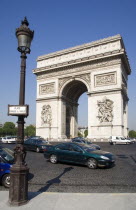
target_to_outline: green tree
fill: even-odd
[[[83,136],[79,131],[78,133],[78,137],[83,137]]]
[[[15,128],[15,124],[12,122],[6,122],[3,127],[5,129],[14,129]]]
[[[87,137],[88,135],[88,130],[85,130],[84,132],[84,136]]]
[[[30,125],[26,127],[25,132],[25,136],[35,136],[36,134],[36,129],[34,125]]]
[[[16,135],[16,131],[15,124],[12,122],[6,122],[3,127],[2,129],[3,135]]]
[[[136,131],[132,130],[130,130],[129,133],[129,137],[131,138],[135,138],[136,136]]]
[[[0,128],[0,137],[4,136],[3,135],[3,128]]]

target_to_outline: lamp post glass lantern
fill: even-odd
[[[18,122],[17,120],[18,125],[17,142],[16,146],[14,150],[15,163],[13,165],[11,169],[11,173],[10,174],[11,180],[9,192],[9,201],[10,205],[16,205],[18,206],[27,203],[28,199],[28,175],[29,169],[27,166],[26,161],[25,163],[26,152],[24,148],[24,118],[27,117],[27,113],[25,117],[25,115],[18,114]],[[21,62],[20,81],[20,85],[19,102],[19,106],[24,106],[25,104],[25,78],[26,60],[27,56],[25,55],[30,53],[31,40],[32,41],[34,35],[34,31],[31,31],[28,27],[29,24],[26,17],[25,17],[23,21],[22,20],[21,25],[20,27],[16,29],[16,36],[18,40],[18,51],[21,52]]]

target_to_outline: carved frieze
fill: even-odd
[[[43,84],[39,85],[39,94],[42,95],[50,94],[55,93],[55,83],[45,83],[47,84]]]
[[[102,123],[108,123],[113,121],[113,103],[115,102],[111,101],[113,100],[107,99],[105,96],[102,101],[97,101],[98,109],[98,116],[97,116],[101,124]]]
[[[110,85],[116,84],[116,72],[112,72],[112,73],[97,75],[95,75],[95,87],[101,86]]]
[[[88,83],[89,86],[90,84],[90,74],[84,74],[80,75],[75,75],[70,77],[62,78],[59,79],[59,91],[63,85],[64,84],[69,80],[75,78],[73,79],[77,79],[80,78]]]
[[[107,66],[112,66],[118,64],[122,63],[121,62],[121,59],[110,59],[110,58],[105,61],[94,62],[94,64],[92,61],[92,64],[87,64],[83,66],[80,66],[76,67],[78,66],[70,67],[71,66],[67,67],[63,67],[63,69],[57,69],[56,71],[52,72],[51,73],[50,69],[45,71],[47,72],[46,73],[41,75],[37,75],[37,80],[45,79],[54,77],[58,76],[65,75],[77,72],[78,70],[78,72],[83,71],[81,72],[89,70],[87,71],[91,72],[89,71],[96,68],[106,67]],[[42,72],[42,69],[39,71]]]
[[[52,120],[52,113],[51,106],[49,105],[45,105],[42,107],[41,116],[41,125],[49,124],[47,125],[51,126]]]
[[[59,81],[59,89],[61,89],[61,88],[65,82],[71,79],[71,77],[66,77],[68,78],[60,78]]]
[[[90,84],[90,74],[81,74],[83,75],[78,75],[75,77],[83,79],[84,80],[89,84]]]
[[[121,50],[120,39],[122,37],[118,37],[118,41],[117,38],[113,41],[112,39],[112,43],[108,38],[109,43],[108,43],[103,40],[97,42],[98,44],[95,42],[90,43],[72,48],[54,53],[49,54],[44,56],[40,56],[38,59],[38,61],[37,66],[40,67],[46,66],[53,65],[60,63],[62,63],[85,58],[89,56],[93,56],[102,55],[105,53],[109,53],[115,51]]]

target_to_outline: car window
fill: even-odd
[[[71,145],[70,148],[70,150],[77,152],[82,152],[82,149],[80,148],[76,145]]]
[[[34,139],[37,140],[41,138],[40,136],[33,136],[31,137],[30,138],[30,139]]]
[[[29,140],[31,139],[27,140],[26,139],[25,144],[30,144],[31,140]]]
[[[96,148],[87,147],[83,147],[84,151],[89,152],[91,152],[96,150]]]
[[[37,140],[37,144],[39,145],[47,143],[44,141],[46,140]]]
[[[31,144],[33,145],[37,144],[37,140],[31,139]]]
[[[57,148],[55,149],[60,150],[70,150],[70,146],[68,145],[62,144],[55,147]]]
[[[14,159],[13,152],[10,150],[6,148],[2,148],[4,149],[0,149],[0,154],[1,156],[6,162],[13,163]]]
[[[76,142],[81,143],[83,141],[79,140],[76,140]]]
[[[83,149],[82,150],[89,152],[94,151],[97,149],[93,147],[90,147],[90,146],[86,144],[85,146],[83,145],[79,147]]]
[[[91,142],[85,142],[89,145],[93,143]]]

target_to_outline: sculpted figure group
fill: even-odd
[[[104,99],[101,101],[99,101],[97,102],[98,106],[98,116],[100,123],[105,122],[112,122],[113,120],[113,101],[110,101],[112,100],[106,98],[105,96]]]
[[[41,115],[42,125],[45,124],[49,124],[49,126],[51,126],[52,120],[52,115],[51,106],[49,105],[44,105],[42,108]]]

